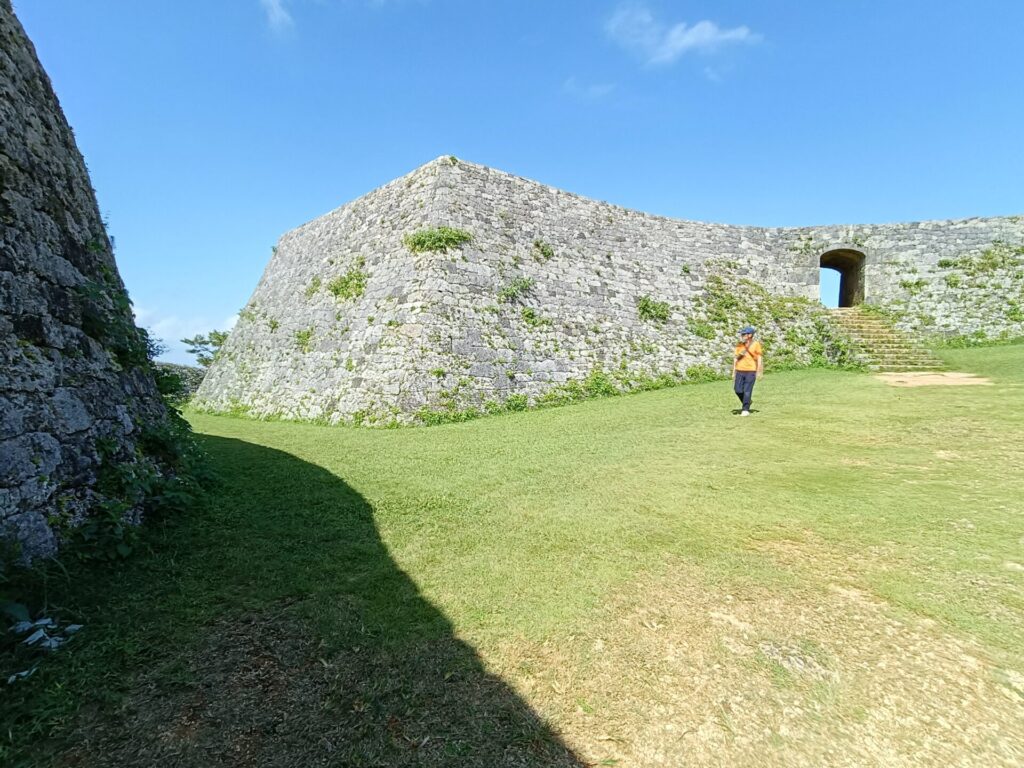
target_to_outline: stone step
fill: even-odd
[[[929,371],[940,370],[944,367],[942,362],[928,351],[920,348],[913,337],[898,330],[885,318],[866,314],[857,307],[832,310],[832,317],[837,328],[847,335],[854,349],[870,370],[877,371]]]

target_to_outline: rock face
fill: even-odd
[[[135,462],[141,452],[137,443],[146,425],[163,424],[168,417],[148,364],[146,337],[134,326],[129,302],[119,275],[84,163],[48,79],[8,0],[0,0],[0,253],[0,539],[19,542],[26,557],[53,552],[65,527],[75,525],[111,500],[96,488],[105,465]]]
[[[843,270],[846,302],[868,301],[891,309],[904,328],[926,327],[934,333],[1024,334],[1024,318],[1007,309],[1009,297],[1020,294],[1024,225],[1019,217],[905,224],[774,229],[716,225],[658,217],[591,200],[452,157],[443,157],[283,236],[238,324],[197,394],[199,407],[263,416],[368,423],[412,422],[435,413],[559,397],[599,370],[624,390],[666,377],[680,379],[729,368],[728,352],[738,324],[757,324],[776,364],[797,365],[838,359],[843,354],[841,338],[818,301],[820,265]],[[473,240],[435,252],[410,247],[409,234],[441,226],[464,230]],[[984,289],[948,277],[958,271],[982,274]]]

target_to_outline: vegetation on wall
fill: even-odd
[[[886,319],[901,329],[924,333],[932,346],[974,346],[985,343],[998,343],[1021,335],[1011,325],[1024,322],[1024,313],[1018,307],[1024,299],[1024,246],[995,240],[985,249],[939,259],[931,271],[934,276],[930,279],[913,277],[916,271],[912,265],[893,263],[891,268],[908,275],[898,283],[904,294],[877,298],[874,306],[861,305],[863,309],[885,315]],[[941,318],[957,317],[956,330]],[[922,306],[931,308],[929,314],[920,310]],[[1020,302],[1014,299],[1013,295],[1020,295]]]
[[[649,296],[645,295],[637,299],[637,307],[638,315],[641,320],[658,323],[664,323],[669,319],[670,313],[670,306],[667,302],[655,300]]]
[[[774,295],[756,282],[733,274],[730,267],[720,265],[720,271],[708,276],[704,292],[696,302],[697,313],[689,320],[688,328],[701,338],[734,337],[739,328],[749,324],[757,329],[758,337],[765,349],[765,368],[769,371],[811,366],[860,369],[862,365],[849,339],[829,321],[826,310],[818,303],[805,298]]]
[[[436,228],[422,229],[406,235],[402,240],[409,250],[415,253],[426,252],[446,252],[450,249],[459,247],[473,240],[473,236],[465,230],[444,226]]]
[[[540,316],[537,313],[533,308],[523,307],[520,314],[524,322],[530,327],[535,328],[551,325],[551,320]]]
[[[303,353],[307,353],[311,351],[312,347],[312,342],[314,333],[314,329],[311,326],[310,328],[302,329],[295,332],[295,339],[298,349]]]
[[[537,282],[533,278],[520,276],[512,280],[507,284],[498,292],[497,297],[500,302],[510,303],[515,301],[530,292]]]
[[[554,257],[555,253],[554,249],[550,244],[538,239],[533,242],[532,248],[534,259],[538,261],[547,261]]]
[[[369,275],[363,269],[365,265],[365,259],[361,256],[356,259],[354,266],[344,274],[334,279],[328,284],[327,289],[338,301],[343,302],[356,299],[363,295]]]

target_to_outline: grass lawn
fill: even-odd
[[[31,678],[5,690],[0,710],[9,726],[0,758],[32,765],[886,765],[1021,765],[1024,755],[1024,346],[942,351],[951,368],[989,376],[992,386],[896,388],[863,374],[815,370],[773,374],[756,386],[753,418],[735,418],[729,383],[703,384],[432,428],[376,431],[189,415],[223,481],[202,511],[149,529],[141,556],[100,575],[50,569],[44,596],[52,611],[86,625],[78,637]]]

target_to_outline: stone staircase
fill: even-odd
[[[857,352],[871,370],[895,372],[941,370],[944,366],[941,360],[913,340],[910,336],[896,329],[885,319],[856,307],[832,309],[830,315],[834,322],[850,339]]]

